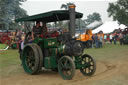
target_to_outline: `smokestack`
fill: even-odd
[[[75,5],[69,5],[69,16],[70,18],[69,29],[71,36],[74,37],[75,35]]]

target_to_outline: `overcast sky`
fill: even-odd
[[[53,1],[49,0],[45,1],[46,0],[27,0],[27,1],[23,3],[22,7],[27,11],[28,15],[32,15],[45,12],[53,10],[60,10],[60,8],[62,4],[67,4],[65,3],[71,2],[75,3],[76,7],[76,11],[80,12],[84,14],[82,19],[86,19],[87,15],[94,13],[92,12],[97,12],[101,14],[101,17],[103,22],[108,21],[112,21],[112,18],[109,18],[108,15],[107,10],[108,6],[108,2],[109,3],[117,0],[78,0],[80,1],[75,0],[69,1],[71,0],[60,0],[62,1],[58,0],[51,0]]]

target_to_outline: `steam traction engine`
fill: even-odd
[[[24,48],[23,50],[22,59],[22,64],[25,71],[26,72],[29,74],[36,74],[40,72],[42,68],[42,67],[46,69],[50,69],[58,71],[62,78],[68,80],[72,79],[75,73],[75,69],[80,69],[80,71],[83,75],[88,76],[89,76],[93,75],[96,69],[96,65],[95,62],[91,56],[87,54],[83,54],[84,49],[83,48],[83,44],[79,41],[74,39],[75,29],[75,18],[80,18],[84,15],[82,13],[76,12],[75,11],[75,7],[74,5],[70,5],[69,8],[69,10],[58,10],[44,13],[27,17],[15,20],[18,22],[19,21],[34,21],[49,22],[53,22],[65,20],[70,20],[70,23],[69,32],[66,32],[56,37],[49,37],[45,38],[37,37],[31,42],[33,43],[27,43]]]

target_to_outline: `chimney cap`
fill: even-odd
[[[68,6],[70,7],[68,8],[73,8],[77,7],[73,4]]]

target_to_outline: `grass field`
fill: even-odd
[[[128,45],[126,45],[120,46],[119,44],[115,45],[111,45],[107,44],[108,45],[104,45],[103,48],[98,48],[86,49],[85,48],[84,53],[92,55],[93,57],[96,61],[97,65],[97,70],[94,77],[87,79],[86,77],[82,77],[80,74],[80,72],[76,72],[76,77],[71,81],[63,81],[59,75],[57,74],[51,73],[47,73],[45,72],[37,76],[32,76],[26,75],[26,74],[23,70],[22,66],[20,65],[21,63],[19,57],[18,50],[14,50],[10,49],[5,51],[0,51],[0,78],[1,76],[4,80],[2,81],[7,84],[2,84],[5,85],[22,85],[22,84],[27,85],[29,84],[34,85],[42,85],[42,84],[38,82],[40,81],[46,85],[66,85],[64,84],[73,85],[84,85],[86,82],[86,85],[127,85],[128,81],[128,74],[127,70],[128,62],[127,63],[128,57]],[[14,82],[14,81],[11,80],[17,80],[15,79],[19,78],[19,80]],[[104,69],[108,69],[102,72],[100,72]],[[45,82],[49,80],[50,78],[51,82]],[[20,84],[19,83],[19,82],[23,82]],[[28,79],[30,80],[26,80],[26,78]],[[106,67],[103,66],[105,66],[106,63]],[[104,65],[102,65],[103,63]],[[9,80],[11,81],[8,81]]]
[[[0,49],[4,49],[7,45],[8,44],[0,44]]]
[[[19,74],[21,69],[20,70],[21,65],[20,67],[20,62],[19,57],[18,50],[12,50],[10,49],[5,51],[0,51],[0,75],[4,77],[5,76],[11,76],[9,75],[14,74],[18,72]]]
[[[91,54],[96,60],[104,60],[105,59],[106,60],[115,59],[124,55],[127,55],[123,52],[128,52],[128,45],[126,45],[120,46],[119,43],[116,45],[110,45],[108,44],[103,46],[103,48],[99,48],[95,49],[97,48],[89,49],[85,49],[85,53]]]

